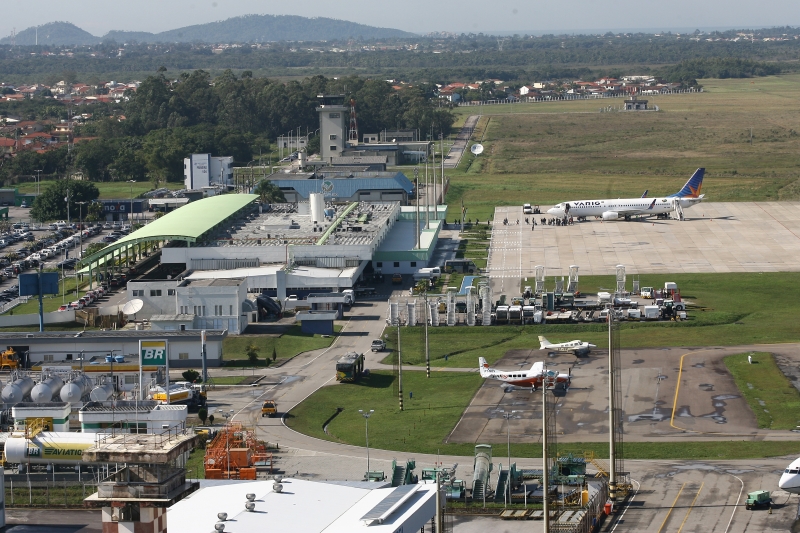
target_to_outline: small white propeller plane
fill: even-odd
[[[567,342],[554,344],[549,342],[544,336],[539,336],[540,346],[540,350],[547,350],[557,352],[567,352],[572,353],[577,356],[589,354],[588,353],[597,346],[587,342],[583,342],[579,340],[575,340]]]
[[[497,380],[512,386],[530,388],[534,390],[542,386],[543,380],[549,374],[550,379],[554,379],[556,384],[561,384],[564,389],[568,388],[571,382],[571,373],[564,374],[553,371],[546,371],[543,362],[535,362],[529,370],[524,370],[504,371],[491,368],[483,357],[479,357],[479,371],[482,378]]]

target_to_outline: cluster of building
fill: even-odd
[[[602,97],[611,96],[627,96],[664,94],[682,88],[681,84],[668,82],[656,77],[633,75],[619,78],[606,77],[593,81],[574,80],[570,81],[562,81],[550,80],[532,83],[519,86],[495,79],[482,80],[470,83],[456,82],[439,86],[438,97],[456,103],[472,98],[469,93],[482,91],[487,85],[494,87],[491,98],[497,98],[498,91],[509,101],[528,101],[573,95]]]

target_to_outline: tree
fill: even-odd
[[[215,418],[213,414],[212,414],[208,416],[208,419],[209,425],[213,425],[214,421],[214,417]]]
[[[246,355],[250,363],[254,365],[258,364],[258,356],[260,351],[260,347],[251,342],[246,348]]]
[[[261,203],[282,203],[286,202],[283,192],[281,191],[279,187],[269,180],[264,179],[259,182],[255,188],[254,193],[258,195]]]
[[[198,411],[198,417],[205,426],[206,421],[208,418],[208,409],[205,407],[201,407]]]
[[[109,245],[102,242],[96,242],[88,245],[87,246],[84,252],[84,256],[88,257],[97,252],[103,249]]]
[[[188,369],[182,373],[182,377],[187,381],[191,383],[195,383],[198,378],[200,377],[200,373],[197,371],[193,369]]]
[[[31,209],[31,217],[36,220],[43,221],[67,219],[67,207],[69,201],[69,208],[70,216],[78,214],[78,207],[75,202],[91,202],[99,197],[99,191],[93,182],[79,181],[68,179],[63,179],[55,182],[45,189],[35,200]]]
[[[96,222],[102,219],[103,212],[103,208],[102,203],[98,202],[93,202],[87,205],[87,212],[85,220],[89,222]]]
[[[274,346],[273,349],[272,358],[273,362],[276,361],[277,356],[276,349]]]

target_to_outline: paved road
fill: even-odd
[[[457,167],[466,149],[475,127],[481,115],[472,115],[467,118],[450,150],[445,158],[444,167],[451,169]]]

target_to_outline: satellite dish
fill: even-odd
[[[484,148],[482,144],[476,143],[471,146],[470,151],[476,156],[481,154],[484,150]]]
[[[140,299],[133,299],[125,304],[122,309],[122,312],[127,315],[132,315],[136,313],[142,309],[143,305],[143,301]]]

